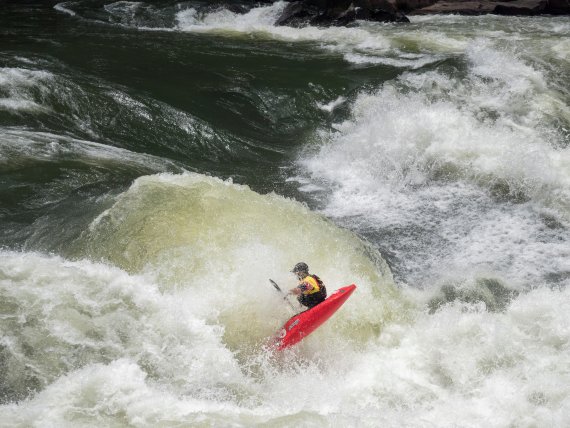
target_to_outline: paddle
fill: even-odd
[[[296,312],[296,310],[292,304],[287,298],[288,295],[284,293],[276,282],[271,279],[269,279],[270,282],[274,287],[277,290],[281,293],[284,294],[284,300],[286,300],[292,309]]]

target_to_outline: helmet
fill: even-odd
[[[307,264],[303,262],[298,262],[294,267],[291,272],[295,273],[302,272],[309,272],[309,268]]]

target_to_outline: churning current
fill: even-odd
[[[203,9],[198,2],[118,2],[77,0],[47,6],[11,5],[0,18],[0,425],[78,427],[208,426],[567,427],[570,421],[570,23],[566,17],[412,17],[409,25],[361,23],[349,28],[277,27],[273,24],[286,4],[281,2],[237,14],[225,9]],[[296,284],[290,268],[302,260],[325,281],[329,292],[354,282],[359,287],[333,318],[295,348],[276,356],[263,345],[293,313],[268,281],[270,277],[287,289]]]

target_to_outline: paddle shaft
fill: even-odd
[[[295,312],[296,310],[289,300],[287,300],[287,294],[283,292],[277,283],[271,279],[269,279],[270,283],[274,286],[274,288],[283,294],[284,294],[284,300],[286,300],[290,306]]]

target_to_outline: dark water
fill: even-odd
[[[347,113],[342,111],[332,116],[317,108],[314,101],[332,99],[396,76],[397,71],[386,67],[353,67],[335,55],[324,53],[311,43],[296,44],[267,40],[261,37],[173,33],[165,31],[144,31],[66,16],[47,4],[20,5],[15,2],[6,7],[2,16],[1,67],[21,67],[31,73],[40,70],[50,76],[38,76],[40,85],[4,90],[10,97],[11,91],[42,107],[41,111],[3,109],[0,113],[2,126],[75,138],[155,156],[174,164],[157,170],[86,164],[84,159],[70,158],[45,161],[34,159],[21,160],[23,166],[10,165],[3,184],[2,199],[8,202],[3,209],[2,240],[8,246],[34,248],[39,239],[41,249],[50,249],[31,227],[35,223],[55,223],[59,229],[71,220],[71,236],[86,225],[81,221],[74,229],[74,219],[89,209],[81,201],[85,198],[92,200],[122,191],[138,176],[153,172],[184,169],[235,180],[261,192],[273,191],[302,198],[284,179],[283,168],[289,168],[298,151],[315,130]],[[41,234],[57,235],[61,230],[48,227]],[[78,183],[68,183],[67,176],[73,176]]]

